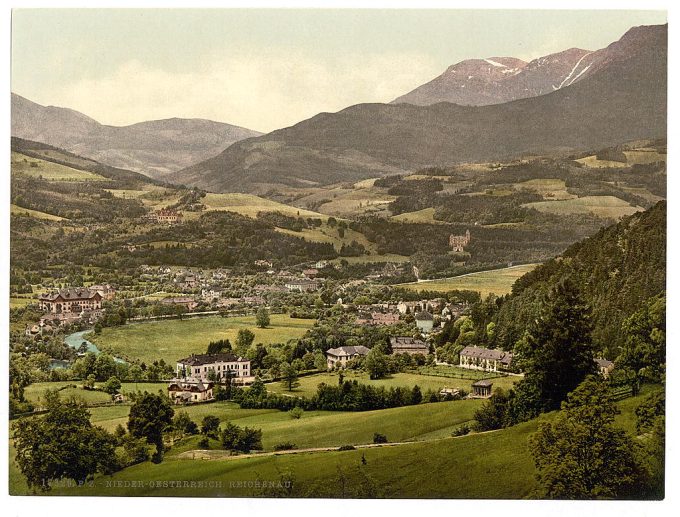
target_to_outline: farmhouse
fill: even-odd
[[[176,366],[177,378],[192,378],[207,381],[210,374],[211,378],[214,374],[217,379],[225,379],[232,378],[236,384],[244,384],[252,382],[250,361],[241,357],[238,357],[230,353],[220,353],[216,354],[197,354],[178,361]]]
[[[417,326],[421,333],[426,334],[432,331],[434,318],[432,314],[426,311],[422,311],[415,316],[415,322]]]
[[[468,245],[471,239],[470,232],[468,228],[464,235],[455,235],[451,234],[449,238],[449,244],[454,252],[464,252],[464,247]]]
[[[303,275],[308,278],[312,279],[316,277],[318,274],[318,269],[314,268],[311,268],[303,270]]]
[[[344,346],[342,347],[329,349],[326,353],[328,369],[330,369],[335,367],[344,368],[349,360],[367,355],[369,351],[367,347],[359,345],[361,346]]]
[[[171,400],[176,404],[201,402],[213,399],[213,390],[214,384],[211,382],[204,382],[200,380],[172,380],[168,386],[168,393]]]
[[[284,286],[291,292],[295,291],[302,292],[316,291],[319,287],[319,283],[315,280],[311,280],[306,278],[304,279],[299,279],[289,280]]]
[[[615,365],[613,362],[603,358],[596,358],[595,361],[597,365],[599,372],[604,378],[608,378]]]
[[[44,293],[39,296],[40,309],[47,313],[46,317],[59,320],[78,319],[84,311],[95,312],[100,315],[102,308],[102,295],[98,291],[86,288],[68,288],[48,293]]]
[[[463,368],[474,369],[486,371],[494,371],[505,370],[509,368],[512,362],[513,354],[505,351],[488,349],[482,347],[468,346],[463,349],[460,353],[460,362],[459,366]]]
[[[166,297],[161,300],[160,303],[166,305],[180,305],[185,307],[189,310],[193,310],[198,305],[192,297],[183,297]]]
[[[473,393],[469,396],[472,398],[487,398],[491,396],[493,383],[489,380],[479,380],[472,384]]]
[[[359,325],[393,325],[399,322],[399,314],[388,313],[374,312],[370,314],[360,314],[357,318],[356,323]]]
[[[412,355],[422,354],[426,356],[429,352],[429,348],[426,343],[419,339],[406,336],[398,336],[389,338],[392,350],[392,355],[406,353]]]

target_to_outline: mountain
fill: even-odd
[[[12,92],[12,116],[11,135],[17,137],[46,143],[115,167],[137,171],[152,177],[161,178],[166,174],[213,156],[235,141],[262,134],[251,130],[228,124],[201,119],[184,119],[176,118],[144,122],[122,127],[105,125],[74,110],[52,106],[41,106]]]
[[[442,74],[433,80],[394,100],[393,103],[407,103],[425,106],[445,101],[462,105],[477,106],[502,103],[545,94],[575,82],[579,75],[590,62],[587,58],[592,52],[574,48],[565,51],[540,58],[527,63],[519,59],[510,57],[466,60],[451,66]]]
[[[526,154],[601,148],[640,138],[664,137],[666,132],[667,25],[634,28],[606,49],[601,58],[585,78],[547,94],[500,104],[481,106],[463,106],[445,102],[427,106],[407,104],[359,104],[335,113],[322,113],[288,128],[235,143],[215,157],[169,175],[167,180],[217,191],[266,191],[274,185],[301,187],[317,186],[356,180],[436,165],[509,159]]]

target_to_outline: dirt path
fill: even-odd
[[[194,450],[186,451],[177,455],[178,458],[183,459],[227,460],[234,460],[261,457],[303,453],[316,452],[330,452],[339,450],[338,446],[322,447],[276,451],[232,455],[230,451],[220,450]],[[417,443],[419,442],[398,442],[379,444],[370,444],[354,445],[354,449],[363,449],[383,447],[390,447]]]

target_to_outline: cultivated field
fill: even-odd
[[[634,213],[643,210],[641,207],[633,206],[627,202],[614,196],[586,196],[579,198],[556,201],[543,201],[530,203],[523,205],[541,211],[561,215],[591,213],[600,217],[611,218],[617,219]]]
[[[282,228],[276,228],[277,232],[304,239],[311,242],[331,243],[338,252],[343,244],[348,245],[353,241],[363,245],[367,250],[375,252],[375,245],[367,240],[367,238],[361,233],[348,228],[344,233],[344,237],[339,236],[337,228],[332,228],[324,224],[317,228],[307,228],[299,232]]]
[[[217,316],[177,320],[167,320],[137,323],[114,328],[105,328],[99,336],[90,333],[87,337],[101,349],[123,359],[135,359],[148,363],[162,358],[168,363],[174,365],[176,361],[193,353],[205,353],[209,342],[228,338],[234,343],[239,329],[251,329],[255,334],[254,343],[284,343],[291,339],[299,338],[312,326],[315,320],[309,319],[295,319],[285,315],[271,315],[271,325],[265,329],[256,328],[254,316],[225,318]]]
[[[400,222],[417,223],[440,224],[446,224],[442,221],[438,221],[434,219],[435,208],[431,207],[416,211],[403,213],[392,217],[392,219]]]
[[[528,264],[469,274],[446,279],[430,280],[399,285],[406,288],[419,291],[423,290],[444,292],[452,290],[467,290],[478,291],[484,297],[491,293],[498,295],[503,295],[509,293],[515,281],[526,273],[533,270],[539,264]]]
[[[560,179],[550,179],[541,178],[530,180],[515,184],[513,188],[520,190],[526,189],[534,191],[541,195],[544,199],[561,200],[572,199],[577,197],[576,195],[568,193],[565,181]]]

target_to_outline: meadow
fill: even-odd
[[[176,442],[159,465],[148,462],[127,468],[110,476],[98,475],[91,485],[79,487],[55,487],[49,495],[85,495],[226,496],[237,497],[277,495],[247,482],[292,480],[291,496],[340,497],[344,495],[413,498],[484,498],[517,499],[528,497],[535,486],[535,468],[526,444],[540,422],[551,421],[557,413],[543,415],[536,419],[502,430],[451,438],[451,431],[469,420],[482,400],[471,400],[430,404],[359,413],[305,412],[300,420],[291,419],[287,413],[271,410],[242,410],[230,402],[191,406],[186,409],[196,421],[208,414],[216,414],[221,420],[263,429],[264,455],[232,456],[217,455],[214,459],[194,459],[185,452],[197,449],[197,436]],[[409,443],[344,451],[328,451],[281,453],[266,452],[273,444],[289,441],[302,448],[371,443],[373,432],[383,432],[391,442],[414,440]],[[615,425],[629,432],[635,432],[635,410],[646,395],[660,386],[644,386],[641,395],[617,402],[620,412]],[[128,406],[113,406],[90,409],[92,422],[111,430],[119,423],[126,424]],[[12,495],[31,494],[14,461],[14,450],[10,441],[9,489]],[[165,487],[163,481],[186,481],[205,485]],[[142,486],[132,487],[124,482],[146,480]],[[161,486],[150,485],[151,480],[161,482]],[[211,447],[217,447],[217,441],[211,441]]]
[[[30,216],[35,218],[48,220],[51,221],[58,221],[69,220],[62,217],[39,211],[20,207],[14,204],[10,204],[10,213],[13,215],[23,215]]]
[[[107,178],[90,172],[75,169],[70,167],[36,158],[30,157],[17,152],[12,152],[11,159],[11,168],[12,174],[20,174],[33,177],[41,177],[47,180],[62,181],[109,181]]]
[[[382,386],[388,389],[392,387],[404,387],[410,389],[417,384],[423,393],[428,390],[439,392],[443,387],[460,388],[470,392],[472,383],[479,377],[458,378],[441,376],[427,375],[416,373],[395,373],[385,378],[371,380],[366,372],[344,371],[344,380],[355,380],[360,383],[376,386]],[[268,391],[279,394],[309,397],[316,393],[318,385],[322,382],[329,385],[337,385],[339,380],[337,373],[333,372],[304,376],[299,378],[299,386],[290,391],[280,382],[266,383]],[[519,379],[515,377],[499,377],[493,378],[494,387],[500,387],[504,389],[510,388]]]
[[[538,264],[526,264],[493,270],[467,274],[456,277],[403,284],[398,284],[402,287],[418,291],[424,291],[422,290],[444,292],[452,290],[468,290],[480,292],[481,296],[484,297],[491,293],[495,294],[499,296],[511,292],[512,286],[517,279],[523,275],[533,270]]]
[[[206,207],[206,211],[228,211],[235,212],[248,217],[253,218],[257,217],[258,212],[279,212],[292,217],[316,218],[327,220],[328,216],[312,211],[294,207],[281,203],[250,194],[233,193],[223,194],[207,193],[201,201]]]
[[[523,206],[535,209],[539,211],[560,215],[579,214],[585,214],[590,213],[600,217],[617,219],[644,209],[631,205],[627,202],[614,196],[583,196],[585,197],[571,199],[548,201],[543,201],[528,203]]]
[[[103,329],[100,335],[89,334],[88,339],[97,345],[101,350],[109,352],[114,356],[129,360],[137,360],[148,363],[162,359],[167,363],[174,365],[176,361],[193,353],[205,353],[209,342],[221,339],[229,339],[234,343],[239,329],[249,329],[255,333],[254,343],[284,343],[291,339],[300,338],[314,323],[314,319],[295,319],[285,315],[272,315],[269,327],[262,329],[256,327],[254,316],[225,318],[218,316],[177,320],[168,320],[134,323],[119,327]]]

